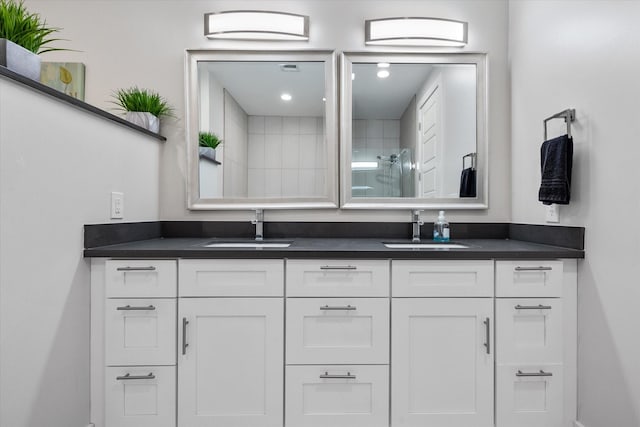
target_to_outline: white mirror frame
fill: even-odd
[[[187,207],[191,210],[285,209],[338,208],[338,132],[337,67],[337,56],[335,52],[323,50],[290,50],[286,51],[276,50],[247,51],[233,50],[186,50],[185,61],[185,85],[187,170],[188,174],[187,185]],[[272,199],[268,198],[200,198],[200,187],[198,143],[199,120],[198,61],[247,61],[284,62],[324,62],[326,99],[325,108],[325,131],[327,146],[327,170],[326,183],[327,193],[326,197],[309,197]]]
[[[488,132],[487,61],[485,53],[405,53],[343,52],[341,57],[340,119],[341,163],[341,208],[350,209],[488,209]],[[476,112],[477,188],[478,198],[444,198],[356,197],[352,196],[352,78],[352,67],[354,63],[456,64],[476,64]]]

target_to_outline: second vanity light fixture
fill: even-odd
[[[424,46],[452,46],[461,47],[467,44],[467,22],[439,18],[417,17],[399,17],[397,18],[386,18],[369,20],[365,20],[365,44],[370,45]]]
[[[268,40],[309,40],[309,16],[282,12],[247,10],[234,10],[205,14],[205,36],[212,39]]]

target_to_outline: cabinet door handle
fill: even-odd
[[[357,270],[357,266],[348,265],[346,266],[339,266],[323,265],[325,266],[320,266],[320,270]]]
[[[127,266],[125,267],[119,267],[118,266],[117,271],[155,271],[157,267],[152,266],[142,267],[133,267]]]
[[[129,374],[131,373],[128,373],[123,376],[118,376],[117,375],[116,380],[143,380],[154,379],[156,378],[154,374],[152,373],[147,374],[149,375],[143,376],[133,376]]]
[[[186,355],[186,350],[189,345],[187,342],[186,334],[187,330],[187,326],[189,323],[187,319],[183,317],[182,326],[182,355]]]
[[[133,306],[127,305],[125,306],[120,306],[116,308],[117,310],[122,311],[149,311],[156,310],[156,307],[152,305],[146,306]]]
[[[518,377],[550,377],[554,375],[552,373],[541,370],[538,372],[529,373],[518,370],[515,375]]]
[[[346,372],[348,373],[346,375],[328,374],[328,372],[324,372],[326,373],[320,375],[319,378],[322,379],[356,379],[356,376],[351,374],[350,372]]]
[[[342,311],[344,310],[349,311],[353,311],[357,309],[356,306],[349,305],[345,306],[332,306],[326,305],[320,307],[320,310],[329,311],[333,311],[331,310],[338,311]]]
[[[546,266],[528,267],[524,267],[518,266],[513,270],[518,271],[550,271],[554,268]]]
[[[490,318],[487,317],[483,322],[485,326],[486,336],[486,343],[485,341],[484,345],[486,348],[486,354],[490,354],[491,349],[490,336],[491,329],[490,331]]]
[[[540,304],[536,306],[523,306],[519,304],[514,307],[517,310],[548,310],[552,309],[552,306],[549,306]]]

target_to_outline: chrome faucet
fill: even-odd
[[[264,232],[263,231],[264,217],[264,213],[263,209],[257,209],[255,210],[256,214],[256,219],[252,220],[252,224],[256,226],[256,231],[255,240],[258,241],[262,241]]]
[[[420,210],[413,210],[412,213],[412,242],[419,242],[420,240],[420,226],[424,224],[424,223],[420,218]]]

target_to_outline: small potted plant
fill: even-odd
[[[159,133],[160,121],[161,117],[173,117],[173,109],[164,98],[156,92],[146,89],[141,89],[137,87],[117,90],[113,95],[115,99],[114,103],[122,110],[126,112],[126,120],[156,133]]]
[[[22,1],[10,0],[0,0],[0,64],[12,71],[37,81],[40,79],[41,60],[38,55],[47,52],[67,49],[50,48],[49,44],[61,39],[50,38],[51,34],[60,31],[60,28],[49,27],[39,15],[28,11]]]
[[[216,153],[215,149],[222,143],[222,140],[215,134],[211,132],[199,132],[199,153],[200,157],[204,157],[214,161],[216,161],[215,155]]]

